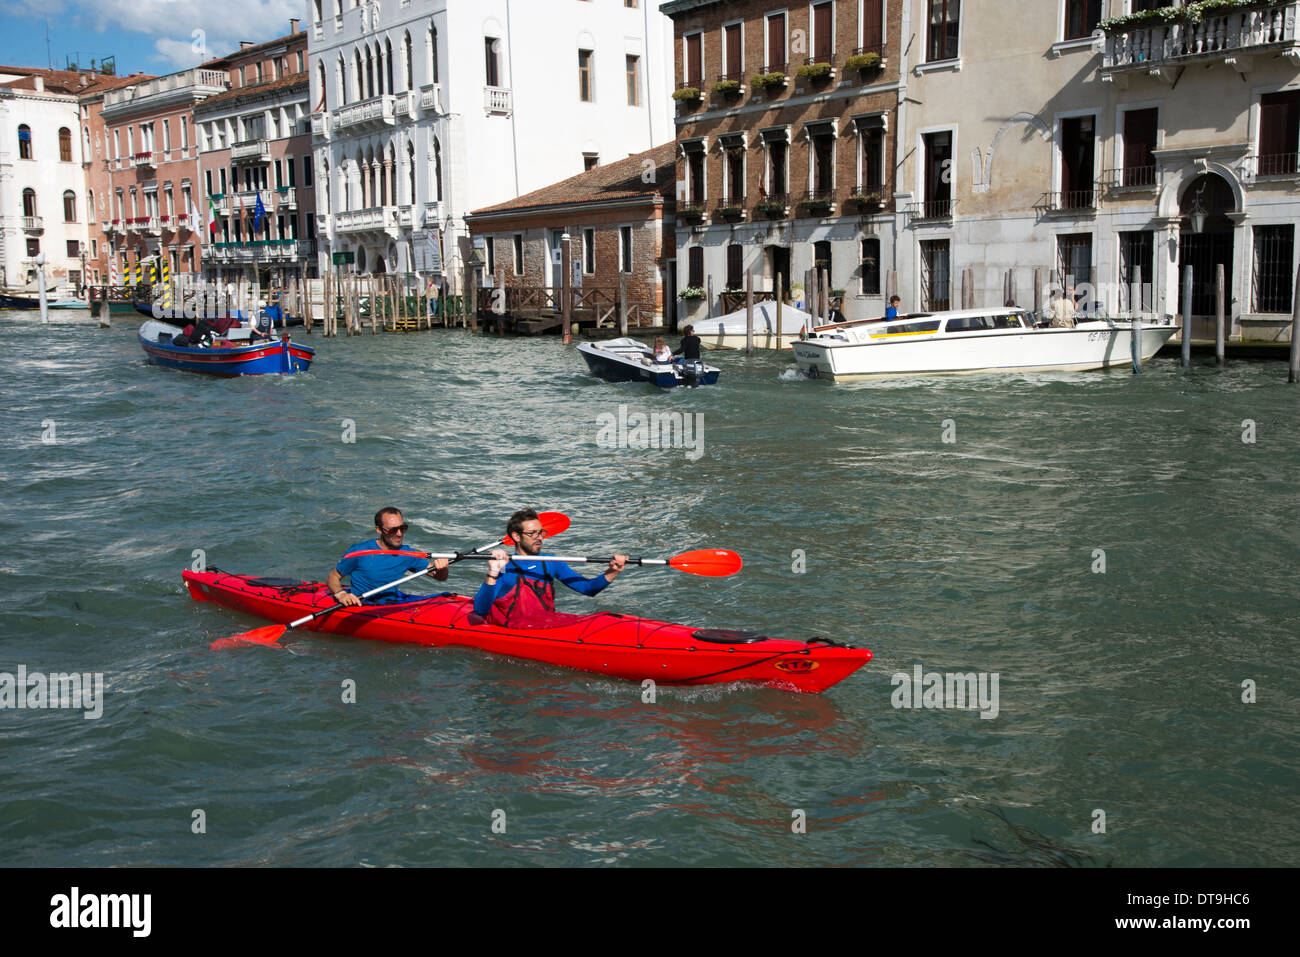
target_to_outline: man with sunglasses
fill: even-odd
[[[507,527],[507,537],[515,543],[516,555],[512,557],[502,550],[493,551],[486,576],[474,599],[474,614],[492,624],[525,628],[546,628],[566,623],[574,617],[554,612],[554,580],[581,594],[595,595],[614,581],[626,564],[627,555],[614,555],[603,575],[589,579],[577,574],[564,562],[528,560],[525,556],[541,555],[546,533],[536,512],[531,509],[523,509],[511,515]]]
[[[346,606],[358,606],[364,603],[360,595],[412,572],[428,568],[429,576],[441,582],[448,578],[448,559],[436,559],[432,566],[417,552],[403,548],[404,535],[409,527],[396,507],[385,507],[375,514],[375,526],[379,538],[353,546],[329,573],[327,585],[335,600]],[[428,596],[408,594],[391,588],[363,600],[368,604],[387,604],[414,601]],[[342,576],[349,577],[350,590],[343,589]]]

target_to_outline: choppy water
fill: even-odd
[[[1299,391],[1275,362],[1182,370],[1159,358],[1143,372],[983,377],[830,385],[797,380],[776,354],[712,353],[724,374],[719,388],[666,392],[591,380],[576,352],[552,340],[504,340],[454,331],[322,341],[312,374],[222,381],[145,365],[129,321],[99,331],[81,312],[55,316],[47,334],[30,315],[0,317],[2,376],[0,670],[105,672],[108,692],[100,721],[69,710],[0,710],[0,842],[10,863],[33,865],[819,864],[1294,865],[1297,840],[1297,495]],[[477,654],[296,635],[277,647],[210,652],[208,642],[256,622],[187,598],[178,577],[197,549],[227,571],[320,578],[387,503],[403,506],[416,547],[461,548],[489,541],[517,505],[562,510],[573,518],[566,551],[662,554],[715,545],[742,552],[745,571],[724,581],[633,569],[594,601],[565,593],[562,608],[601,607],[801,638],[824,634],[872,647],[876,661],[820,698],[742,688],[660,689],[656,704],[643,704],[639,686]],[[999,712],[894,709],[892,674],[923,670],[999,674]],[[599,416],[627,411],[702,413],[703,452],[598,448]],[[480,578],[458,565],[451,586],[471,590]],[[341,702],[343,680],[356,681],[357,703]],[[205,811],[207,834],[192,834],[194,810]],[[1257,702],[1242,703],[1243,681],[1255,682]]]

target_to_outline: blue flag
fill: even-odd
[[[262,220],[267,216],[260,192],[257,193],[256,205],[254,209],[254,232],[260,229]]]

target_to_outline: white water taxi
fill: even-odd
[[[838,380],[892,376],[1000,372],[1083,371],[1130,364],[1133,360],[1130,319],[1101,318],[1082,321],[1072,328],[1036,328],[1032,312],[1012,307],[912,314],[896,321],[868,320],[818,326],[809,338],[792,344],[798,369],[808,377]],[[1179,328],[1165,317],[1161,322],[1143,321],[1139,334],[1141,361],[1151,358]]]

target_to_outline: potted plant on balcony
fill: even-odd
[[[678,216],[685,220],[697,222],[701,221],[705,215],[705,207],[703,203],[687,201],[679,204],[677,208],[677,212]]]
[[[697,105],[702,99],[701,91],[696,87],[683,87],[674,91],[672,96],[675,101],[689,107]]]
[[[851,194],[846,200],[846,205],[851,204],[863,212],[877,212],[883,209],[885,204],[883,194],[879,189],[868,187],[855,187]]]
[[[786,216],[786,203],[783,198],[771,197],[765,197],[756,204],[756,208],[758,212],[770,218],[780,218]]]
[[[777,89],[784,88],[787,84],[787,76],[782,72],[769,72],[756,75],[750,79],[751,90],[756,93],[764,92],[770,89]]]
[[[696,286],[687,286],[682,289],[679,294],[681,299],[688,301],[696,301],[704,299],[706,295],[706,289]]]
[[[1161,24],[1169,24],[1178,22],[1187,16],[1187,8],[1168,6],[1140,11],[1126,15],[1100,20],[1097,28],[1104,32],[1122,32],[1137,27]]]
[[[811,193],[802,201],[802,205],[814,214],[823,214],[834,206],[834,201],[833,196],[828,193]]]
[[[828,62],[813,62],[801,65],[797,70],[798,78],[816,82],[828,79],[833,76],[833,66]]]
[[[724,96],[729,96],[738,95],[741,90],[741,84],[739,80],[735,79],[723,79],[715,83],[712,89],[713,94]]]
[[[880,72],[883,62],[881,55],[872,51],[868,53],[854,54],[845,60],[845,69],[849,71],[857,71],[863,74],[868,74]]]
[[[731,201],[724,201],[716,208],[715,215],[719,218],[727,220],[732,220],[743,219],[745,214],[744,206]]]

